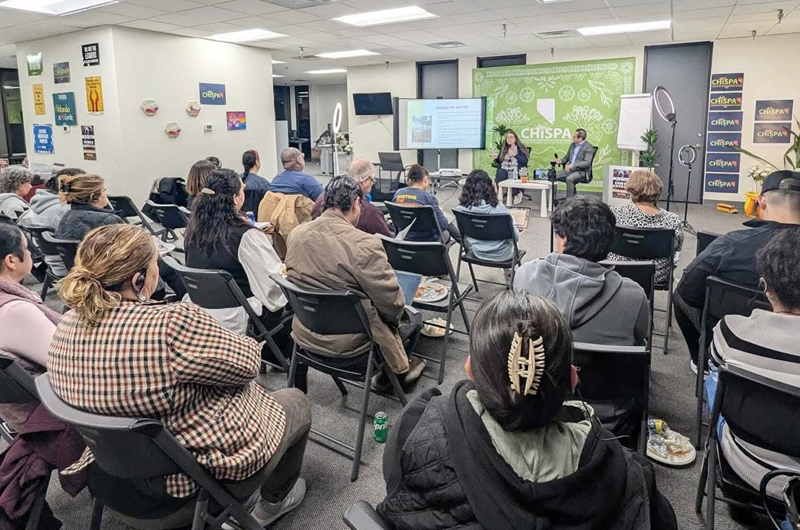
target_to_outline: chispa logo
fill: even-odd
[[[769,106],[758,110],[759,115],[763,116],[778,117],[782,117],[791,116],[792,109],[788,107],[778,108],[773,107]]]
[[[741,94],[732,95],[734,94],[715,94],[710,100],[711,110],[715,110],[732,108],[741,109],[742,98]]]
[[[734,119],[723,117],[712,119],[711,125],[721,127],[730,127],[739,126],[741,122],[739,119]]]
[[[768,138],[779,138],[788,137],[789,134],[788,131],[784,130],[781,131],[772,129],[765,129],[767,130],[756,131],[756,135],[759,137]]]
[[[738,168],[738,161],[731,159],[713,158],[709,160],[708,165],[712,168],[717,169]]]
[[[722,191],[735,190],[738,186],[737,187],[738,182],[735,180],[729,180],[716,179],[707,181],[707,189],[710,191]]]
[[[524,140],[532,141],[551,140],[567,140],[572,138],[572,131],[568,128],[553,127],[546,125],[536,125],[538,126],[522,128],[520,132],[520,137]]]
[[[744,74],[740,73],[735,74],[713,74],[712,76],[711,85],[712,89],[724,90],[741,89],[743,86],[744,78]]]
[[[210,105],[226,105],[226,90],[224,84],[216,84],[200,83],[199,87],[200,91],[200,103]]]
[[[740,141],[737,139],[719,138],[714,139],[709,142],[710,147],[726,148],[730,149],[731,148],[738,148],[740,145]]]

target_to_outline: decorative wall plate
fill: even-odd
[[[197,117],[201,110],[200,104],[196,101],[189,101],[185,109],[187,113],[190,117]]]
[[[181,128],[177,122],[168,122],[165,128],[165,133],[171,138],[177,138],[181,132]]]
[[[156,115],[159,109],[157,102],[153,99],[146,99],[141,103],[141,108],[145,115],[149,117],[152,117]]]

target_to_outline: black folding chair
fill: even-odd
[[[132,218],[139,219],[132,224],[139,224],[145,228],[148,232],[157,237],[163,237],[164,229],[158,231],[154,230],[147,217],[143,214],[130,197],[126,196],[108,196],[108,199],[114,212],[127,222]]]
[[[696,395],[697,399],[695,420],[696,424],[695,446],[699,447],[701,439],[702,423],[702,409],[704,401],[703,383],[708,354],[707,349],[709,330],[726,315],[736,315],[749,316],[755,308],[771,311],[771,306],[765,295],[758,290],[736,284],[718,277],[711,276],[706,279],[706,287],[705,300],[701,318],[701,335],[697,366],[696,387]]]
[[[383,521],[380,516],[372,506],[364,500],[359,500],[344,512],[343,519],[348,528],[352,530],[388,530],[388,526]]]
[[[54,247],[64,263],[65,266],[69,271],[74,265],[76,254],[81,241],[73,240],[67,240],[56,238],[51,232],[45,231],[42,234],[42,239]]]
[[[43,254],[46,264],[48,257],[55,257],[61,260],[61,256],[56,245],[45,239],[43,235],[46,232],[52,232],[52,229],[48,227],[28,227],[32,238]],[[47,269],[45,278],[40,295],[41,299],[45,301],[49,289],[56,283],[64,277],[55,273],[49,263],[47,264]]]
[[[648,335],[648,344],[653,345],[652,337],[654,325],[653,321],[654,311],[655,279],[655,264],[651,261],[619,261],[605,260],[599,263],[612,269],[620,274],[623,278],[627,278],[635,282],[644,290],[650,305],[650,329]]]
[[[620,400],[626,399],[635,400],[640,413],[636,449],[644,456],[646,447],[649,400],[649,389],[651,358],[651,350],[649,346],[612,346],[575,342],[574,346],[575,356],[575,364],[580,371],[580,396],[587,401]]]
[[[576,185],[583,183],[588,183],[592,182],[593,178],[593,166],[594,160],[597,154],[598,148],[599,147],[595,146],[590,160],[590,164],[588,170],[585,174],[581,179],[576,180]],[[566,196],[564,199],[558,199],[557,194],[558,185],[554,185],[552,190],[553,196],[553,204],[558,205],[561,201],[566,200]],[[566,182],[566,180],[560,180],[557,182]],[[561,164],[562,168],[566,166],[566,164]],[[576,189],[576,196],[577,194],[577,187]]]
[[[186,228],[191,212],[183,207],[176,205],[158,204],[148,199],[147,204],[152,210],[158,221],[165,229],[161,235],[162,241],[174,241],[178,239],[178,235],[174,231]]]
[[[34,380],[41,400],[50,413],[58,419],[75,426],[94,456],[96,464],[104,473],[120,479],[120,484],[124,484],[125,480],[154,479],[176,474],[186,474],[196,483],[199,490],[193,514],[192,530],[200,530],[209,527],[219,530],[226,521],[235,520],[239,526],[247,530],[263,530],[259,524],[225,486],[212,477],[190,452],[184,447],[155,419],[141,418],[109,417],[82,411],[67,404],[56,394],[51,385],[48,374],[42,374]],[[126,512],[126,506],[111,502],[106,503],[103,498],[103,489],[94,491],[95,495],[90,530],[100,530],[104,508],[145,524],[154,519],[142,520],[141,514]],[[210,499],[222,507],[218,516],[209,512]],[[137,526],[141,528],[150,528],[150,526]]]
[[[733,436],[750,444],[796,459],[800,458],[800,439],[797,435],[800,430],[800,388],[782,383],[735,366],[720,366],[718,382],[711,417],[711,425],[705,453],[701,475],[696,495],[696,513],[701,514],[703,497],[708,497],[704,527],[708,530],[714,529],[715,503],[717,499],[717,486],[721,489],[719,500],[746,510],[764,513],[759,491],[749,486],[733,471],[721,451],[716,427],[721,416],[725,419],[728,428]],[[770,498],[767,505],[781,520],[785,518],[786,508],[779,502]]]
[[[697,255],[701,254],[709,244],[719,237],[720,237],[720,234],[709,232],[701,231],[696,234],[697,239],[696,254]]]
[[[460,246],[456,278],[460,279],[461,264],[462,260],[468,264],[469,269],[475,291],[479,290],[474,272],[473,265],[510,270],[510,275],[508,284],[484,280],[482,282],[498,285],[506,285],[508,289],[512,289],[516,267],[520,265],[522,259],[526,253],[525,249],[520,251],[514,236],[514,228],[513,219],[510,214],[482,214],[453,209],[462,239]],[[472,250],[468,248],[467,237],[477,240],[486,241],[510,241],[513,249],[512,257],[504,261],[495,261],[483,259],[476,256]]]
[[[400,153],[378,153],[379,163],[375,164],[378,169],[377,179],[371,193],[373,201],[379,202],[390,201],[396,192],[400,187],[400,182],[405,176],[405,170]],[[384,172],[388,174],[388,178],[384,178]]]
[[[265,341],[270,350],[278,361],[278,365],[262,359],[264,363],[286,372],[289,368],[289,362],[272,338],[286,326],[293,315],[285,316],[278,325],[271,329],[267,329],[260,317],[255,312],[231,274],[223,270],[211,270],[190,268],[182,265],[172,258],[166,257],[162,259],[179,274],[193,303],[205,309],[243,308],[249,318],[252,328],[251,337],[260,342]]]
[[[390,381],[398,400],[404,407],[407,403],[405,394],[396,376],[384,360],[380,349],[376,347],[370,324],[359,297],[351,291],[324,291],[299,287],[279,274],[273,274],[269,277],[280,286],[294,312],[294,317],[309,330],[320,335],[363,334],[369,339],[369,348],[366,361],[363,369],[346,369],[338,368],[328,363],[324,355],[299,346],[295,342],[289,375],[289,387],[295,387],[297,370],[300,363],[331,376],[344,397],[348,393],[341,380],[345,380],[364,390],[356,441],[356,445],[352,446],[338,439],[314,429],[311,432],[332,443],[354,452],[351,481],[358,478],[365,426],[368,410],[372,375],[383,370]],[[362,381],[363,385],[353,383]]]
[[[398,234],[410,226],[410,232],[414,232],[435,233],[439,235],[439,241],[444,243],[444,235],[436,217],[435,211],[432,206],[411,206],[398,204],[390,202],[384,202],[384,206],[387,208],[395,229]],[[450,239],[447,244],[448,248],[454,243],[454,239]]]
[[[615,229],[616,235],[611,251],[620,256],[642,261],[656,260],[664,258],[668,259],[669,278],[665,284],[655,284],[655,289],[661,291],[667,291],[666,324],[664,334],[663,351],[664,355],[668,352],[669,332],[672,325],[672,302],[674,278],[675,250],[675,229],[652,229],[617,226]],[[654,311],[664,311],[654,307]],[[653,331],[654,334],[660,335],[660,333]]]
[[[38,393],[32,375],[10,357],[0,356],[0,404],[25,404],[39,401]],[[36,492],[34,501],[31,507],[25,529],[30,530],[38,529],[42,514],[45,506],[47,489],[49,481],[42,481]],[[10,444],[14,441],[14,433],[7,424],[1,423],[0,428],[3,439]]]
[[[454,332],[469,335],[470,328],[469,319],[463,301],[472,290],[472,285],[459,284],[451,263],[445,244],[434,242],[419,242],[401,241],[378,235],[382,242],[390,263],[394,269],[426,276],[446,276],[450,278],[449,296],[438,302],[423,302],[413,301],[412,307],[435,312],[446,313],[446,322],[444,328],[444,343],[441,360],[419,355],[418,356],[432,362],[440,363],[439,375],[437,379],[439,385],[443,382],[452,318],[452,312],[455,307],[459,308],[463,317],[466,331],[453,329]],[[435,324],[429,324],[435,327],[442,327]]]

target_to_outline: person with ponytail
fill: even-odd
[[[270,189],[270,183],[264,178],[258,175],[261,167],[260,154],[254,150],[246,150],[242,156],[242,164],[244,168],[241,178],[244,184],[245,201],[242,207],[242,212],[251,212],[256,214],[260,203],[264,196]]]
[[[299,478],[305,445],[311,422],[309,403],[300,391],[288,388],[269,395],[256,381],[261,364],[259,344],[254,340],[225,329],[205,311],[190,303],[167,304],[149,301],[158,279],[158,251],[150,234],[138,226],[123,224],[100,227],[88,233],[78,249],[74,268],[58,285],[60,296],[71,309],[59,322],[49,349],[47,365],[54,390],[67,403],[82,410],[107,416],[142,417],[158,419],[215,478],[230,482],[232,492],[241,480],[261,484],[261,501],[257,503],[252,514],[265,526],[299,504],[305,493],[305,482]],[[112,484],[121,502],[134,506],[164,506],[158,499],[187,498],[195,492],[198,486],[186,475],[165,476],[159,485],[151,480],[121,480],[98,471],[99,483]],[[95,459],[88,449],[67,473],[87,467]]]
[[[645,458],[622,447],[597,421],[590,406],[571,396],[580,381],[573,360],[573,342],[569,324],[555,305],[543,298],[519,291],[504,291],[484,301],[475,314],[465,369],[468,379],[458,383],[447,398],[436,387],[425,392],[407,406],[400,420],[392,427],[383,456],[387,495],[377,510],[389,528],[519,530],[530,528],[656,530],[677,530],[675,514],[667,499],[657,490],[653,466]]]

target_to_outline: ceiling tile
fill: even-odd
[[[202,38],[208,37],[214,34],[214,32],[206,30],[195,28],[180,28],[166,32],[171,34],[189,37]]]
[[[583,37],[577,36],[579,37],[569,37],[545,40],[548,46],[557,49],[591,48],[591,44]]]
[[[487,7],[468,0],[457,0],[453,1],[447,1],[427,6],[426,10],[440,16],[447,16],[475,12],[486,11]]]
[[[765,13],[754,13],[748,14],[732,15],[727,19],[727,23],[732,24],[738,23],[761,22],[777,22],[777,15],[773,12],[769,12]]]
[[[150,20],[139,20],[121,24],[121,26],[152,31],[161,31],[165,32],[182,28],[179,25],[162,23]]]
[[[301,9],[302,12],[326,19],[330,19],[338,17],[360,13],[361,11],[357,9],[341,3],[333,3],[331,4],[322,5]]]
[[[628,46],[632,44],[627,34],[621,34],[619,35],[607,35],[588,38],[585,39],[594,47],[605,47]]]
[[[13,26],[25,23],[48,19],[45,15],[17,10],[0,8],[0,28]]]
[[[193,26],[193,28],[210,32],[214,35],[224,33],[229,33],[238,31],[242,31],[243,27],[224,22],[216,22],[218,23],[205,24]]]
[[[13,43],[42,38],[68,33],[82,29],[70,26],[65,23],[63,17],[52,17],[18,25],[3,29],[0,33],[0,45]]]
[[[633,45],[646,45],[668,43],[672,40],[672,30],[662,30],[660,31],[629,33],[627,35]]]
[[[286,10],[267,14],[262,17],[271,20],[292,24],[296,24],[321,20],[322,18],[306,12],[308,10]]]
[[[332,31],[332,33],[345,37],[354,38],[363,38],[364,36],[375,35],[379,35],[379,32],[372,31],[370,28],[360,28],[348,26],[345,28]]]
[[[61,17],[68,25],[85,28],[103,25],[112,25],[127,22],[134,20],[132,17],[92,10]]]
[[[613,8],[632,6],[636,5],[651,4],[665,4],[669,9],[670,3],[668,0],[607,0],[608,5]],[[618,14],[624,14],[623,12]]]
[[[238,18],[242,18],[242,14],[237,12],[210,6],[205,7],[197,8],[152,18],[153,21],[184,26],[196,26],[220,22]]]
[[[298,24],[298,25],[320,31],[331,31],[331,32],[344,29],[352,28],[352,26],[338,22],[330,20],[326,20],[317,20],[309,22],[305,22]]]
[[[186,10],[203,7],[204,4],[188,0],[123,0],[125,4],[130,4],[148,7],[172,12],[176,12]]]
[[[523,8],[515,7],[506,7],[504,2],[502,8],[494,8],[493,11],[498,14],[509,20],[514,20],[523,17],[531,17],[539,15],[550,15],[559,13],[578,12],[587,10],[607,8],[608,6],[604,0],[574,0],[567,2],[557,2],[545,4],[541,4],[534,2],[529,6]]]
[[[106,12],[138,19],[147,18],[166,14],[170,11],[125,3],[119,3],[110,5],[97,9],[97,11]]]
[[[416,21],[411,21],[406,24],[414,28],[434,30],[442,27],[475,23],[491,23],[496,20],[499,25],[503,20],[499,14],[489,11],[482,11],[442,17],[425,19]]]
[[[733,8],[729,6],[727,7],[721,7],[706,9],[700,9],[688,11],[676,12],[674,15],[674,21],[710,18],[717,18],[723,21],[729,16]]]
[[[785,14],[788,14],[797,7],[800,2],[796,1],[787,1],[785,2],[771,2],[756,4],[746,4],[736,5],[733,11],[733,15],[743,15],[755,13],[770,13],[777,18],[777,9],[783,9]]]
[[[672,4],[675,13],[686,11],[719,7],[728,6],[732,6],[737,3],[737,0],[673,0]]]
[[[286,8],[284,7],[266,3],[261,0],[234,0],[218,4],[217,7],[251,15],[261,15],[286,10]]]

